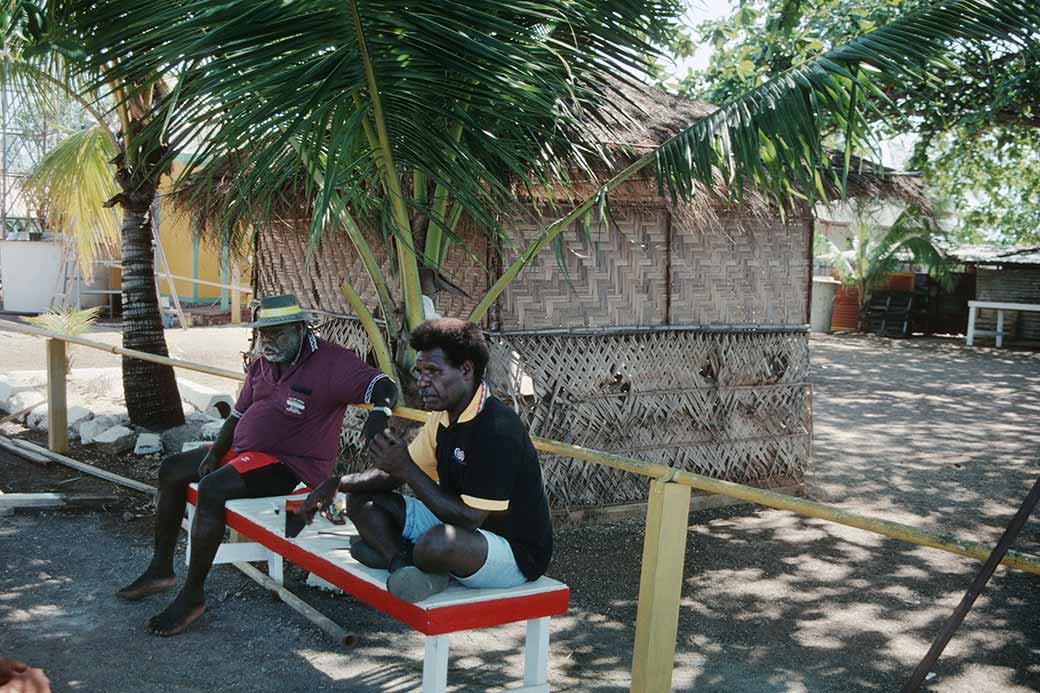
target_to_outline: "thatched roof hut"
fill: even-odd
[[[577,224],[562,237],[562,255],[545,252],[534,261],[504,293],[486,319],[496,355],[490,377],[496,392],[514,402],[534,434],[637,457],[743,483],[798,489],[811,465],[811,413],[809,387],[808,330],[812,268],[812,222],[807,205],[780,211],[760,194],[748,192],[735,204],[721,185],[704,189],[690,202],[676,202],[660,195],[653,174],[624,183],[610,195],[610,220],[585,231]],[[351,313],[337,286],[347,278],[373,309],[376,298],[348,240],[341,236],[324,237],[316,253],[306,254],[306,228],[287,223],[258,230],[253,278],[259,295],[293,291],[307,307],[345,316]],[[523,192],[522,208],[506,226],[514,245],[495,243],[464,219],[457,233],[471,250],[451,249],[443,272],[466,293],[441,292],[433,298],[440,314],[464,316],[528,243],[569,203],[594,191],[594,183],[579,178],[553,190]],[[618,128],[602,134],[602,143],[622,164],[712,111],[714,106],[649,90],[627,90],[628,99],[618,103]],[[551,503],[560,508],[641,501],[646,497],[645,479],[574,460],[549,458],[543,467]],[[853,170],[849,183],[868,192],[911,195],[908,181],[887,182],[862,170]],[[365,351],[364,333],[348,316],[324,327],[330,337]],[[387,273],[393,271],[385,255],[380,259]]]

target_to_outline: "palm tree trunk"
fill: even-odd
[[[125,190],[123,197],[123,220],[121,232],[122,268],[123,347],[168,357],[155,283],[151,207],[157,190],[154,185],[146,184],[131,190]],[[130,421],[141,426],[165,428],[184,424],[183,407],[172,367],[125,357],[122,363],[124,393]]]

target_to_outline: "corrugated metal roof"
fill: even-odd
[[[1040,265],[1040,247],[1009,248],[1005,246],[986,244],[964,245],[951,249],[948,254],[952,257],[962,262],[984,264],[1023,265]]]

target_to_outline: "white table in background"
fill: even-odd
[[[1006,310],[1040,312],[1040,304],[1012,303],[1005,302],[969,301],[969,317],[966,338],[966,345],[972,347],[975,335],[996,335],[996,346],[999,348],[1003,346],[1004,330],[1004,314]],[[978,309],[993,309],[997,311],[997,323],[995,331],[975,329],[977,313]]]

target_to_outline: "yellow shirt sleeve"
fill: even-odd
[[[408,446],[408,451],[412,461],[434,481],[438,481],[436,450],[436,437],[438,422],[435,416],[431,414],[417,435]]]

